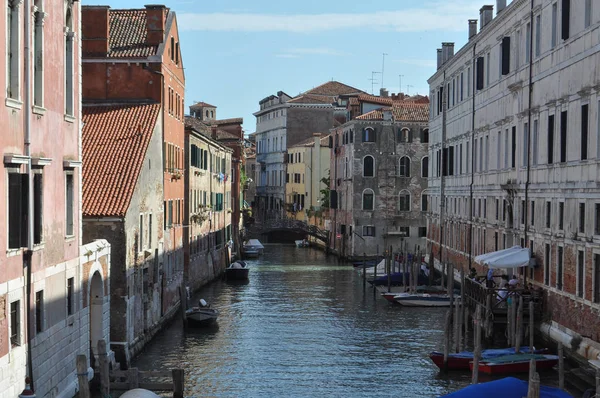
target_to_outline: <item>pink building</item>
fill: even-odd
[[[0,39],[6,46],[4,62],[0,62],[0,81],[3,86],[4,108],[0,113],[0,125],[4,127],[0,139],[4,175],[0,180],[0,202],[4,212],[0,237],[0,383],[1,395],[15,397],[24,389],[26,375],[30,377],[37,396],[71,397],[77,389],[75,363],[78,354],[90,355],[90,340],[108,339],[108,277],[110,250],[106,242],[97,241],[81,249],[80,194],[81,181],[80,92],[80,24],[80,7],[78,1],[55,2],[35,0],[9,1],[1,20]]]

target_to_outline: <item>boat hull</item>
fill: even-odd
[[[194,308],[186,311],[186,319],[189,326],[207,326],[215,323],[217,319],[219,314],[217,310],[209,309],[198,309]]]
[[[300,248],[307,247],[309,246],[308,242],[300,240],[296,240],[298,241],[295,241],[296,247]]]
[[[226,268],[226,276],[228,280],[245,280],[249,279],[249,268]]]
[[[458,354],[450,353],[448,357],[448,361],[447,370],[469,370],[471,362],[473,361],[473,352],[463,352]],[[514,348],[508,348],[506,349],[493,349],[483,350],[482,355],[483,360],[504,355],[509,355],[514,353]],[[443,353],[435,351],[430,354],[430,358],[439,369],[443,370]],[[534,350],[534,353],[541,354],[548,352],[547,348]],[[522,352],[527,352],[529,351],[528,347],[521,347]]]
[[[513,362],[503,363],[485,362],[487,361],[480,362],[479,367],[479,372],[490,375],[501,374],[528,373],[530,366],[530,360],[525,360]],[[536,370],[549,370],[558,364],[558,357],[554,356],[548,356],[544,359],[535,359],[536,365]],[[472,370],[474,364],[470,363],[470,369]]]
[[[395,296],[394,300],[399,304],[403,306],[410,307],[450,307],[450,298],[445,295],[424,295],[400,294],[402,295]],[[459,299],[458,297],[455,299]]]

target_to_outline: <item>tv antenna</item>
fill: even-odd
[[[372,95],[374,95],[374,83],[376,82],[375,75],[376,74],[380,74],[381,72],[372,71],[372,75],[371,79],[367,79],[371,81],[372,87]]]
[[[382,65],[381,78],[381,88],[384,88],[383,81],[384,83],[384,70],[385,60],[385,56],[389,54],[385,53],[383,53]]]
[[[407,85],[407,96],[409,94],[410,90],[410,88],[415,87],[412,85]]]

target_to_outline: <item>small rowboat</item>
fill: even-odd
[[[409,307],[449,307],[451,303],[450,302],[450,296],[445,294],[418,294],[402,293],[402,294],[395,296],[394,299],[398,304]],[[454,299],[460,301],[460,296]]]
[[[465,351],[458,353],[450,353],[448,356],[448,362],[447,366],[448,370],[470,370],[470,362],[472,362],[474,357],[474,352]],[[482,351],[481,356],[481,360],[484,361],[488,359],[510,355],[516,355],[515,348],[504,348],[500,349],[487,349]],[[434,351],[429,356],[438,368],[443,369],[443,353]],[[549,351],[545,348],[536,350],[534,347],[534,354],[544,354]],[[530,352],[529,347],[521,347],[519,352],[528,353]]]
[[[525,373],[529,372],[530,364],[530,360],[534,359],[536,363],[536,370],[548,370],[553,368],[558,363],[559,357],[555,355],[529,354],[513,354],[489,359],[479,363],[479,372],[492,375],[497,374],[502,374]],[[470,368],[472,371],[473,365],[471,361]]]

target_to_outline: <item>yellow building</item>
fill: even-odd
[[[329,136],[325,134],[315,133],[312,138],[299,143],[289,148],[287,155],[286,196],[286,213],[288,217],[318,225],[322,225],[322,217],[319,217],[321,206],[321,190],[328,188],[321,180],[329,176],[330,162]]]

